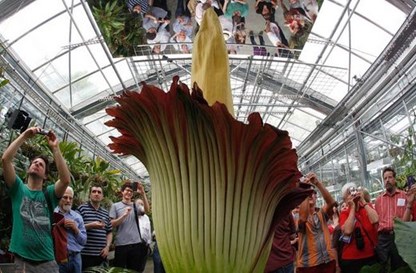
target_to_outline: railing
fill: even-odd
[[[301,50],[290,49],[267,45],[257,45],[245,44],[227,43],[226,46],[228,51],[230,55],[240,55],[238,54],[257,56],[271,57],[292,58],[298,58],[301,52]],[[154,44],[138,45],[135,50],[136,56],[141,56],[155,54],[188,54],[192,53],[193,47],[193,43],[160,43],[158,44]],[[160,51],[155,50],[155,46],[160,47]],[[186,47],[189,50],[185,50]]]

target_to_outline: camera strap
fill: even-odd
[[[359,218],[355,215],[355,218],[366,235],[369,240],[373,246],[374,247],[376,246],[373,241],[369,235],[367,231],[362,224]]]
[[[141,234],[139,223],[137,211],[136,205],[134,201],[133,200],[133,205],[134,209],[135,219],[139,234],[140,241],[143,242],[143,240]]]

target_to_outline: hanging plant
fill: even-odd
[[[123,57],[136,55],[135,48],[139,45],[145,43],[145,37],[144,39],[145,32],[142,26],[142,20],[141,16],[136,16],[128,11],[124,1],[113,0],[111,1],[89,1],[92,8],[92,12],[103,37],[113,56],[116,57],[125,56]]]

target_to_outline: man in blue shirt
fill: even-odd
[[[59,262],[59,273],[81,273],[82,271],[81,251],[86,243],[87,239],[87,235],[83,220],[80,214],[75,211],[71,209],[72,207],[74,193],[72,188],[68,187],[65,192],[60,201],[58,207],[56,207],[55,212],[56,213],[63,215],[63,219],[56,224],[55,228],[63,228],[66,230],[67,250],[67,259],[62,262]],[[56,236],[54,240],[57,240]]]

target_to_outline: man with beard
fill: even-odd
[[[13,219],[10,251],[14,253],[15,258],[16,272],[20,272],[41,273],[46,272],[51,273],[58,272],[58,267],[55,260],[52,240],[50,219],[53,212],[48,209],[48,203],[46,195],[52,204],[51,209],[57,205],[59,200],[63,195],[70,182],[70,173],[59,148],[59,143],[57,137],[54,132],[50,131],[45,136],[54,159],[59,175],[59,180],[54,184],[47,187],[45,191],[42,190],[43,184],[48,176],[48,158],[44,156],[37,156],[31,160],[29,167],[27,171],[26,185],[16,173],[13,163],[18,150],[26,141],[38,134],[42,133],[42,129],[38,127],[31,127],[26,130],[15,139],[4,152],[2,156],[2,164],[4,180],[11,198],[12,202]]]
[[[394,241],[395,235],[394,236],[393,222],[394,218],[403,218],[406,208],[406,193],[403,191],[396,188],[396,179],[395,181],[396,173],[392,167],[388,167],[383,170],[383,178],[386,191],[379,196],[377,198],[375,202],[375,209],[379,216],[378,237],[378,243],[376,249],[379,261],[382,267],[380,273],[388,272],[388,262],[390,258],[391,272],[393,272],[398,268],[407,265],[400,256]]]
[[[67,256],[62,261],[58,261],[60,273],[82,273],[81,252],[86,242],[87,236],[82,216],[72,209],[74,191],[70,186],[66,190],[54,212],[63,216],[63,219],[57,223],[54,229],[58,228],[62,228],[66,236],[67,246],[66,244]],[[58,238],[58,236],[54,236],[55,242]],[[61,233],[54,233],[55,235]],[[58,252],[56,256],[59,256]]]

